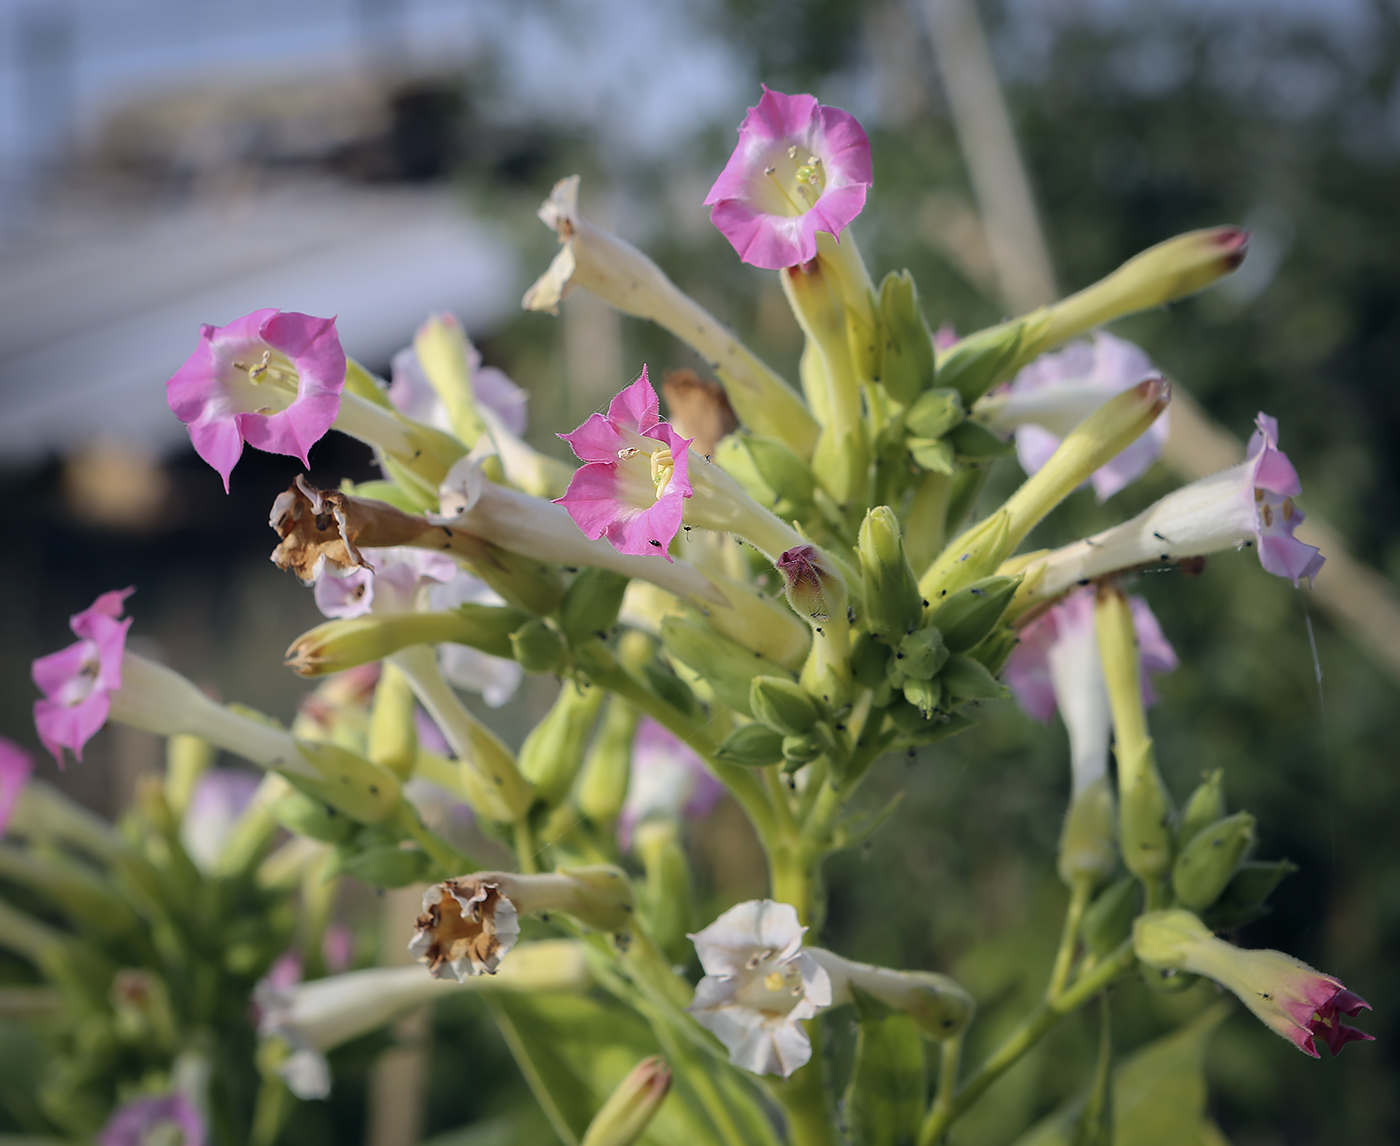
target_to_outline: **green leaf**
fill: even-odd
[[[853,985],[851,989],[859,1024],[852,1076],[845,1095],[845,1115],[848,1134],[853,1146],[901,1146],[916,1140],[926,1101],[927,1082],[923,1040],[914,1021],[907,1015],[897,1013]]]

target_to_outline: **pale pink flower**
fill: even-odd
[[[1147,355],[1133,343],[1098,331],[1091,341],[1076,341],[1057,351],[1042,355],[1024,367],[1008,385],[979,404],[978,415],[995,429],[1014,433],[1018,459],[1028,475],[1037,472],[1058,448],[1064,436],[1111,397],[1147,379],[1160,376]],[[1160,455],[1169,434],[1169,411],[1163,412],[1143,434],[1090,477],[1100,503],[1142,475]]]
[[[704,201],[712,208],[711,218],[745,263],[768,269],[781,269],[810,261],[817,253],[816,232],[825,231],[837,237],[861,211],[873,180],[870,145],[864,130],[848,112],[818,104],[812,95],[786,95],[766,88],[757,107],[750,108],[739,130],[739,143]]]
[[[619,815],[618,840],[624,850],[630,849],[633,829],[641,821],[651,815],[698,818],[708,814],[723,793],[723,786],[708,770],[693,749],[651,718],[642,717],[633,741],[630,775],[626,799]]]
[[[339,411],[347,361],[336,331],[334,320],[268,308],[260,310],[222,327],[203,325],[198,348],[166,385],[170,409],[188,426],[195,451],[221,475],[227,491],[230,474],[240,456],[244,442],[264,451],[295,456],[309,466],[308,450],[329,430]]]
[[[33,771],[34,765],[32,756],[17,744],[0,736],[0,836],[3,836],[16,804]]]
[[[827,971],[801,947],[806,928],[800,924],[795,907],[766,899],[743,902],[725,912],[712,924],[691,937],[706,975],[697,984],[689,1014],[718,1037],[730,1053],[730,1063],[757,1074],[773,1073],[786,1077],[811,1059],[811,1043],[801,1023],[832,1004],[832,983]]]
[[[390,400],[401,413],[418,421],[452,433],[453,427],[445,406],[424,371],[413,345],[399,351],[392,360],[392,380],[387,392]],[[478,405],[491,412],[510,433],[517,437],[523,436],[526,430],[529,395],[497,367],[483,366],[480,353],[471,342],[466,341],[467,367],[474,399]],[[452,314],[437,316],[444,323],[460,327],[460,323]]]
[[[657,553],[672,561],[667,549],[682,523],[684,501],[693,494],[688,472],[690,439],[683,438],[659,418],[659,398],[649,383],[645,366],[639,378],[612,399],[606,416],[594,413],[575,432],[559,435],[583,462],[564,496],[558,499],[585,535],[593,541],[603,536],[620,553],[638,556]]]
[[[135,587],[101,594],[90,608],[70,617],[70,627],[79,640],[61,651],[34,660],[31,677],[45,696],[34,704],[34,719],[41,742],[53,754],[61,769],[64,764],[63,749],[71,749],[80,762],[83,745],[106,723],[111,704],[110,694],[121,687],[124,646],[131,619],[121,619],[125,599],[133,592]]]
[[[192,1104],[181,1094],[171,1093],[166,1095],[136,1099],[121,1106],[97,1136],[98,1146],[148,1146],[157,1142],[171,1146],[204,1146],[206,1135],[204,1120]]]
[[[195,787],[180,826],[180,837],[187,854],[202,871],[209,873],[216,871],[224,847],[238,822],[253,800],[261,778],[250,772],[229,768],[212,768],[201,776]]]

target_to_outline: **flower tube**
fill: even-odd
[[[852,1002],[853,989],[868,993],[890,1006],[911,1016],[927,1037],[941,1040],[955,1037],[969,1025],[975,1012],[975,1005],[970,995],[951,978],[932,972],[895,970],[848,960],[825,949],[813,947],[804,949],[829,975],[832,990],[831,1006]]]
[[[1279,450],[1277,420],[1260,412],[1244,462],[1175,490],[1129,521],[1057,550],[1028,555],[1004,564],[1002,572],[1027,571],[1017,604],[1021,609],[1040,599],[1053,598],[1073,585],[1144,564],[1200,556],[1223,550],[1256,547],[1264,570],[1297,583],[1305,579],[1311,584],[1325,561],[1318,549],[1297,540],[1293,533],[1305,516],[1293,501],[1302,492],[1297,473],[1286,454]]]
[[[1202,975],[1233,991],[1262,1022],[1310,1056],[1320,1058],[1315,1039],[1322,1038],[1334,1056],[1350,1041],[1373,1041],[1375,1037],[1343,1023],[1342,1016],[1354,1016],[1371,1005],[1335,979],[1282,952],[1264,949],[1244,950],[1215,937],[1197,917],[1180,909],[1149,913],[1135,920],[1133,936],[1137,957],[1149,966],[1170,972],[1181,971]]]
[[[766,899],[743,902],[725,912],[710,926],[691,936],[705,973],[697,986],[689,1012],[727,1047],[731,1063],[757,1074],[779,1074],[786,1078],[811,1059],[811,1041],[801,1023],[832,1004],[832,982],[825,968],[801,946],[805,931],[793,906]]]

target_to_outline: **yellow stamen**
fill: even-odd
[[[767,974],[764,979],[764,987],[771,992],[778,993],[784,986],[784,977],[780,972],[775,970]]]
[[[1289,522],[1293,519],[1295,508],[1290,496],[1284,500],[1282,507],[1284,521]]]
[[[672,477],[674,470],[674,461],[669,447],[663,447],[651,454],[651,477],[658,499],[662,496]]]

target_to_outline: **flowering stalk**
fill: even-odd
[[[717,373],[737,416],[755,432],[784,441],[804,459],[810,457],[819,430],[810,413],[790,387],[707,312],[677,288],[653,261],[629,244],[580,216],[577,209],[578,175],[560,180],[539,212],[540,218],[559,235],[563,248],[545,274],[528,290],[521,304],[527,309],[553,312],[573,285],[584,287],[620,311],[656,322],[701,354]]]

